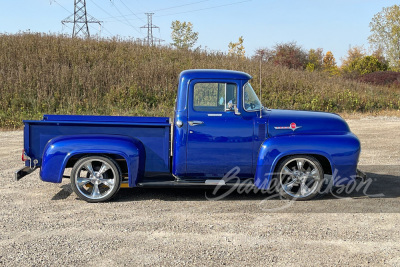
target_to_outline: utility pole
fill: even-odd
[[[76,37],[80,35],[80,34],[87,38],[91,37],[90,36],[89,27],[89,23],[95,23],[99,24],[100,28],[102,22],[87,14],[86,7],[86,0],[74,0],[74,14],[71,15],[65,19],[61,21],[63,25],[64,24],[69,23],[73,23],[73,30],[72,37]]]
[[[149,46],[153,46],[155,41],[159,41],[159,45],[160,43],[165,40],[158,39],[160,38],[153,37],[153,29],[157,28],[158,30],[159,28],[159,27],[155,25],[153,25],[152,21],[152,17],[154,13],[144,13],[147,15],[147,19],[148,21],[147,25],[142,26],[141,28],[147,28],[147,36],[144,40]]]

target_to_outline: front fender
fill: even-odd
[[[145,164],[145,150],[143,144],[138,140],[127,136],[111,135],[71,135],[69,136],[61,136],[51,139],[46,145],[44,149],[40,174],[41,179],[46,182],[61,183],[63,174],[67,163],[70,158],[76,155],[89,154],[109,154],[118,155],[124,158],[127,162],[129,181],[129,187],[135,186],[138,180],[143,177]]]
[[[360,143],[357,137],[351,133],[340,135],[291,135],[271,137],[265,140],[260,147],[257,161],[257,165],[255,177],[255,185],[261,189],[268,189],[276,167],[279,161],[286,156],[302,154],[323,156],[329,161],[332,171],[332,177],[334,185],[346,184],[353,181],[357,174],[357,165],[360,152]]]

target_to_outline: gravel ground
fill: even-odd
[[[121,189],[118,195],[112,202],[92,204],[79,200],[71,190],[68,179],[61,184],[41,183],[37,171],[18,182],[13,181],[13,172],[21,167],[22,131],[0,132],[0,266],[33,266],[84,265],[88,266],[133,265],[158,265],[169,266],[186,265],[229,266],[283,265],[317,266],[346,265],[356,266],[367,265],[400,266],[400,171],[398,167],[400,160],[400,119],[387,117],[368,117],[348,121],[351,128],[360,138],[363,148],[360,164],[373,182],[367,189],[367,194],[360,191],[349,196],[340,193],[340,198],[330,195],[315,201],[290,203],[279,199],[265,199],[269,196],[259,194],[233,194],[221,201],[209,201],[204,197],[211,192],[201,190],[173,189]]]

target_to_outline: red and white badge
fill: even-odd
[[[284,126],[274,127],[275,129],[280,130],[285,130],[289,129],[293,131],[295,131],[297,129],[302,128],[302,126],[297,126],[296,123],[292,122],[289,126]]]

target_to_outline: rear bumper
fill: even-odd
[[[37,169],[35,166],[35,168],[31,168],[27,166],[23,168],[22,168],[19,170],[15,172],[14,180],[17,181],[21,179],[25,176],[31,173]]]
[[[367,177],[367,175],[363,172],[361,170],[357,169],[357,179],[361,179],[363,182],[366,181]]]

